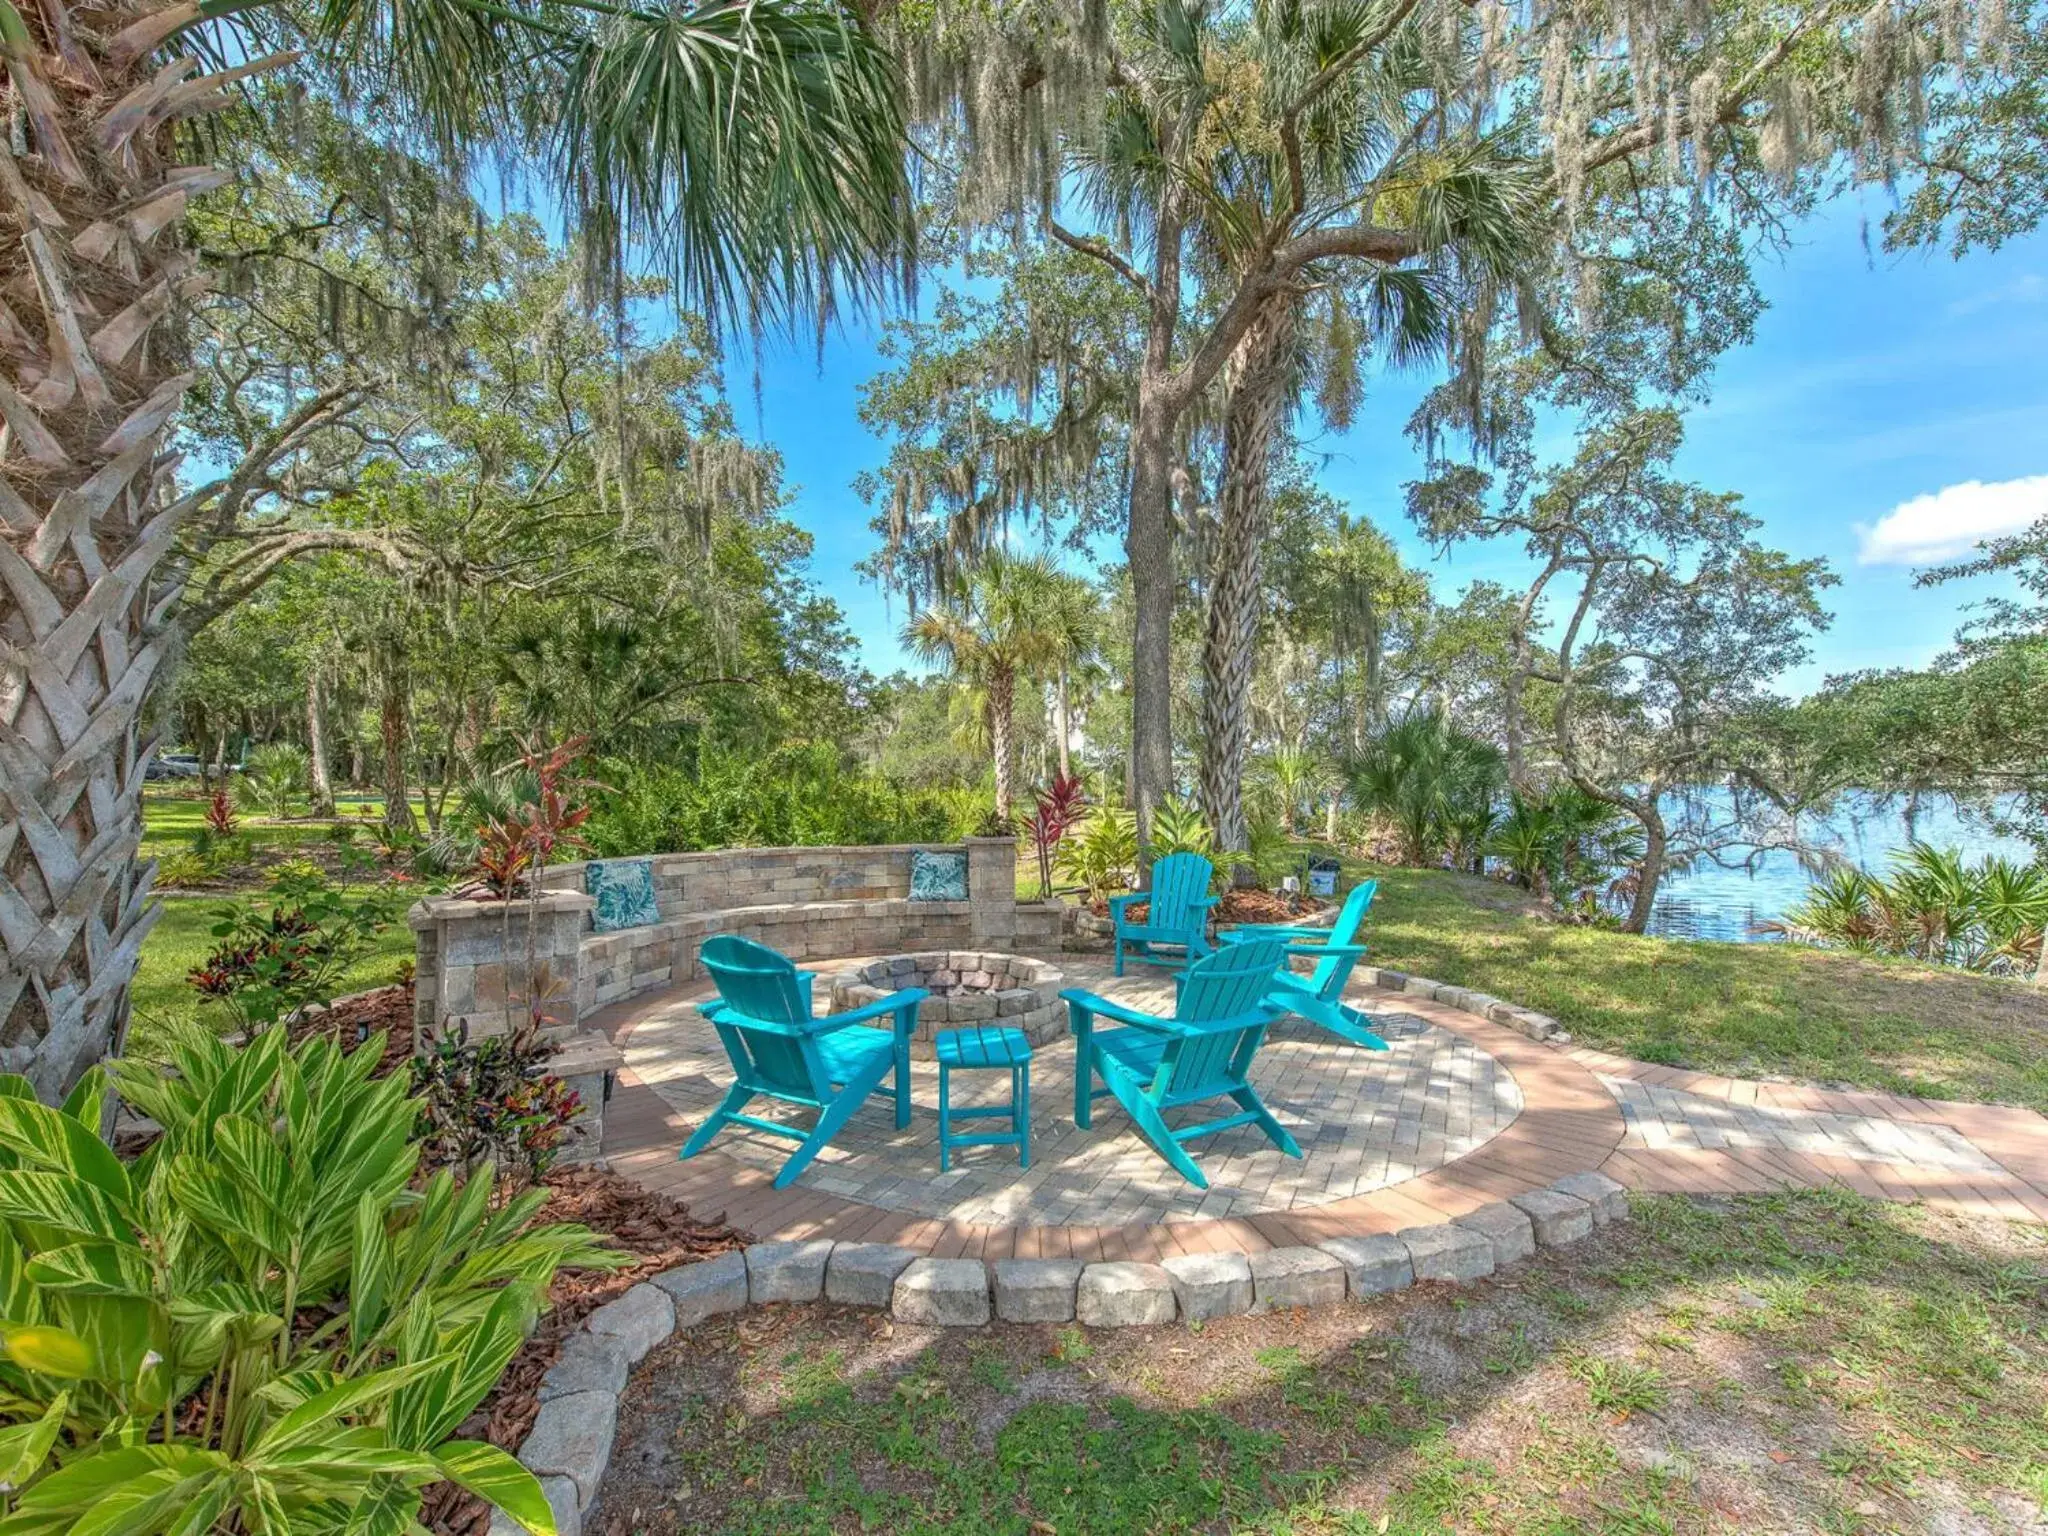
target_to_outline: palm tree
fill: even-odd
[[[1059,778],[1068,779],[1072,773],[1070,743],[1073,727],[1073,684],[1093,667],[1099,649],[1102,597],[1093,584],[1078,576],[1064,571],[1055,573],[1048,589],[1043,621],[1053,643],[1055,726]]]
[[[208,143],[184,124],[232,102],[226,87],[309,56],[341,65],[392,133],[437,146],[458,166],[466,149],[534,166],[599,261],[630,248],[668,271],[680,301],[719,314],[778,322],[829,311],[836,294],[872,299],[894,281],[911,246],[897,73],[853,5],[834,0],[717,0],[695,7],[628,0],[339,0],[323,6],[223,0],[0,0],[16,152],[0,154],[0,210],[21,260],[0,307],[0,583],[3,587],[0,780],[7,852],[0,915],[0,1068],[25,1072],[43,1095],[57,1095],[120,1039],[137,952],[153,921],[149,866],[139,860],[144,717],[172,650],[180,576],[164,564],[184,525],[218,487],[181,485],[161,447],[189,384],[175,314],[205,281],[178,246],[186,203],[234,174],[202,162]]]
[[[1014,702],[1017,683],[1055,667],[1061,652],[1061,638],[1055,625],[1056,589],[1068,577],[1044,556],[1019,557],[996,549],[980,558],[945,597],[913,618],[904,629],[903,642],[918,658],[944,667],[951,676],[981,691],[984,696],[995,778],[996,816],[1007,819],[1014,801]]]

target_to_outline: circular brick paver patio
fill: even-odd
[[[1114,1099],[1098,1099],[1090,1131],[1073,1122],[1075,1048],[1069,1035],[1038,1046],[1032,1066],[1032,1166],[1021,1171],[1010,1148],[984,1148],[956,1155],[952,1172],[940,1173],[935,1129],[936,1067],[914,1061],[912,1125],[898,1132],[888,1099],[876,1096],[820,1155],[795,1186],[905,1215],[975,1224],[1099,1226],[1273,1214],[1321,1206],[1403,1183],[1472,1153],[1506,1129],[1522,1110],[1522,1094],[1512,1075],[1473,1040],[1425,1021],[1391,1000],[1370,1007],[1389,1051],[1366,1051],[1290,1018],[1276,1025],[1252,1067],[1253,1084],[1306,1154],[1289,1159],[1252,1126],[1190,1144],[1211,1185],[1207,1192],[1188,1183],[1141,1137]],[[674,995],[640,1017],[622,1043],[629,1069],[687,1123],[699,1123],[713,1111],[732,1075],[715,1033],[685,997]],[[1069,981],[1148,1011],[1171,1012],[1171,978],[1154,970],[1115,979],[1101,963],[1069,956]],[[791,1142],[741,1128],[727,1128],[713,1146],[737,1163],[773,1176],[790,1154]],[[1008,1092],[1005,1074],[955,1073],[955,1105],[984,1102]],[[809,1115],[756,1100],[749,1111],[807,1126]],[[1170,1117],[1176,1125],[1206,1117],[1199,1107]]]
[[[2048,1121],[2031,1111],[1731,1079],[1636,1062],[1559,1040],[1543,1044],[1435,996],[1436,984],[1417,980],[1394,992],[1380,987],[1354,983],[1348,999],[1378,1017],[1395,1050],[1368,1054],[1290,1020],[1276,1028],[1256,1074],[1263,1092],[1309,1153],[1296,1164],[1242,1130],[1196,1144],[1213,1186],[1207,1195],[1182,1183],[1137,1135],[1113,1100],[1098,1101],[1093,1131],[1073,1128],[1070,1041],[1042,1048],[1034,1068],[1034,1168],[1025,1176],[996,1148],[973,1153],[949,1179],[938,1175],[932,1068],[915,1073],[913,1127],[899,1139],[885,1098],[864,1109],[839,1147],[786,1191],[770,1187],[790,1143],[731,1131],[686,1164],[674,1156],[731,1073],[692,1004],[711,994],[704,983],[614,1006],[592,1021],[621,1044],[629,1061],[606,1113],[604,1149],[614,1169],[766,1241],[820,1238],[900,1244],[935,1257],[1159,1260],[1177,1253],[1261,1250],[1445,1222],[1573,1173],[1600,1170],[1634,1189],[1722,1195],[1834,1183],[1868,1195],[2048,1221]],[[1143,969],[1117,984],[1094,956],[1053,956],[1074,983],[1164,1011],[1171,982]]]

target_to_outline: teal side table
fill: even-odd
[[[949,1171],[952,1149],[988,1145],[1017,1145],[1020,1168],[1029,1168],[1029,1073],[1032,1049],[1028,1038],[1018,1029],[988,1025],[967,1025],[938,1032],[934,1045],[939,1068],[939,1137],[942,1172]],[[950,1106],[950,1076],[953,1069],[1007,1069],[1011,1075],[1010,1104],[956,1109]],[[953,1120],[974,1117],[1009,1118],[1010,1131],[955,1135],[952,1129]]]

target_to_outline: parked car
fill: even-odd
[[[196,755],[172,753],[157,755],[145,767],[145,781],[202,778],[202,767]]]

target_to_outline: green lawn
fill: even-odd
[[[225,901],[244,902],[252,897],[170,896],[165,899],[163,913],[143,946],[131,992],[135,1016],[133,1029],[146,1035],[167,1020],[200,1016],[195,995],[184,978],[218,943],[211,933],[215,911]],[[338,995],[395,981],[398,963],[413,954],[413,936],[401,920],[382,932],[374,950],[342,977]]]
[[[1928,1096],[2014,1103],[2048,1111],[2048,987],[1781,944],[1739,945],[1636,937],[1529,916],[1518,893],[1500,883],[1446,873],[1356,865],[1348,876],[1375,876],[1382,884],[1368,921],[1369,962],[1487,991],[1556,1017],[1582,1042],[1642,1060],[1739,1075],[1779,1075]]]
[[[196,792],[151,787],[144,795],[145,830],[142,846],[142,856],[156,859],[188,847],[195,835],[204,827],[209,798]],[[325,820],[272,821],[249,807],[237,804],[237,830],[264,844],[291,845],[325,839],[333,823]],[[378,796],[344,796],[337,801],[340,821],[374,823],[382,817],[384,801]],[[415,812],[420,813],[420,803],[415,801]]]
[[[1568,1254],[1549,1252],[1471,1288],[1426,1286],[1380,1300],[1190,1326],[1094,1331],[1068,1326],[917,1329],[841,1308],[786,1307],[710,1319],[654,1352],[629,1384],[604,1492],[586,1527],[642,1535],[880,1531],[971,1536],[1130,1536],[1238,1532],[1253,1536],[1441,1536],[1445,1532],[1558,1536],[2036,1530],[2048,1492],[2048,1244],[2039,1228],[1961,1222],[1825,1191],[1725,1201],[1641,1200],[1635,1220]]]

